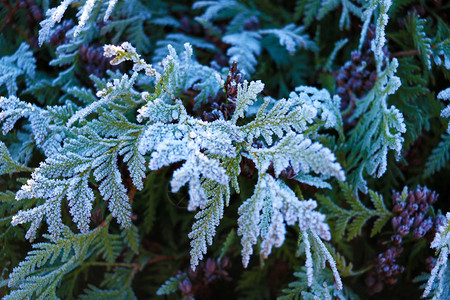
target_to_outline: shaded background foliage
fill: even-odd
[[[77,40],[71,34],[77,22],[77,8],[83,1],[74,3],[65,14],[64,21],[52,30],[46,43],[38,47],[38,32],[47,8],[57,6],[59,1],[31,0],[10,1],[2,0],[0,4],[0,57],[12,56],[24,41],[28,44],[35,60],[35,75],[28,69],[16,75],[18,97],[41,108],[71,102],[81,106],[95,101],[93,87],[103,85],[101,78],[118,76],[111,72],[129,70],[129,63],[113,67],[103,55],[103,45],[130,41],[147,61],[158,62],[167,54],[168,43],[180,52],[185,42],[192,43],[199,63],[217,68],[229,68],[233,46],[243,57],[238,65],[246,79],[259,79],[266,84],[262,95],[278,98],[287,97],[297,86],[307,85],[325,89],[342,97],[341,109],[345,134],[355,128],[356,120],[352,117],[356,104],[371,90],[376,79],[375,64],[370,42],[374,37],[374,26],[370,27],[360,52],[357,52],[362,26],[362,3],[358,1],[282,0],[234,1],[219,14],[208,19],[200,8],[192,10],[195,1],[119,1],[109,21],[95,20],[95,26],[88,25]],[[433,252],[429,244],[440,222],[438,215],[449,210],[450,190],[448,186],[450,141],[445,135],[448,121],[440,116],[445,103],[435,97],[448,86],[450,71],[444,64],[450,64],[448,13],[450,5],[444,1],[394,1],[389,12],[390,19],[386,29],[387,44],[383,51],[387,57],[399,59],[397,74],[403,83],[396,93],[388,98],[388,105],[394,105],[403,115],[406,126],[402,151],[398,161],[389,152],[387,172],[380,178],[367,177],[368,195],[332,180],[333,190],[319,189],[288,178],[286,182],[306,199],[318,199],[320,211],[325,213],[332,232],[331,249],[346,287],[345,296],[351,299],[392,299],[419,298],[423,291],[414,278],[431,270]],[[136,190],[128,179],[125,163],[119,164],[125,184],[131,191],[133,219],[139,238],[138,251],[132,252],[119,242],[112,258],[105,257],[105,251],[99,250],[100,260],[90,259],[63,279],[58,296],[64,299],[77,298],[95,286],[107,289],[121,281],[121,271],[132,269],[131,287],[138,299],[153,298],[163,283],[171,277],[173,293],[159,298],[271,299],[283,295],[288,299],[301,295],[306,299],[321,289],[324,280],[332,287],[333,279],[327,267],[317,277],[319,283],[308,288],[305,283],[304,257],[298,255],[298,228],[288,228],[286,241],[265,260],[254,257],[247,269],[243,269],[240,259],[241,246],[235,228],[240,203],[251,196],[256,180],[254,165],[241,163],[240,194],[233,195],[206,259],[193,272],[189,267],[189,233],[194,213],[185,211],[188,204],[187,187],[170,194],[170,178],[177,166],[166,167],[147,175],[142,192]],[[14,194],[29,176],[29,169],[0,176],[0,297],[10,292],[7,286],[8,273],[24,259],[31,247],[24,237],[24,226],[10,226],[11,217],[21,210],[32,207],[42,200],[14,200]],[[411,233],[403,233],[401,242],[392,238],[398,230],[392,218],[402,213],[394,202],[405,186],[413,193],[419,185],[436,192],[436,199],[422,212],[432,219],[427,238],[415,239]],[[30,135],[24,121],[19,121],[18,129],[1,137],[15,159],[34,169],[45,158],[44,153],[28,141]],[[219,94],[198,105],[193,99],[199,92],[190,88],[182,93],[182,99],[190,113],[200,118],[214,118],[213,110],[228,111],[229,107],[220,106],[228,95]],[[298,33],[304,37],[295,50],[289,52],[276,36],[261,33],[270,28],[282,28],[291,23],[304,28]],[[345,171],[351,168],[352,158],[346,147],[352,148],[348,138],[345,146],[324,139],[324,144],[332,148]],[[90,225],[101,225],[107,215],[106,203],[96,198]],[[403,252],[390,259],[379,257],[394,245],[401,245]],[[62,207],[64,224],[70,224],[71,231],[78,232],[71,220],[68,207],[65,203]],[[0,95],[9,95],[8,85],[0,72]],[[254,38],[239,41],[228,36],[244,31]],[[120,237],[120,226],[113,221],[109,227],[111,236]],[[376,268],[402,266],[387,275]],[[444,53],[435,51],[444,42]],[[144,89],[151,83],[141,82],[139,88]],[[35,242],[46,241],[39,234]],[[45,224],[38,232],[48,232]],[[342,295],[333,294],[334,299],[341,299]],[[98,4],[96,10],[106,9]]]

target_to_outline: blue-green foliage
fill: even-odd
[[[124,43],[120,46],[105,46],[105,55],[114,58],[113,63],[132,59],[135,71],[131,77],[125,74],[109,83],[96,93],[100,99],[71,114],[56,114],[56,108],[41,109],[25,103],[13,96],[2,99],[3,116],[7,125],[5,133],[10,130],[19,116],[16,112],[26,112],[33,126],[35,117],[49,114],[60,118],[53,131],[65,134],[56,142],[58,146],[48,153],[48,158],[33,172],[32,177],[16,195],[17,199],[41,198],[44,202],[32,209],[20,211],[12,220],[13,225],[31,222],[26,238],[34,240],[42,219],[46,220],[51,239],[57,244],[42,244],[42,255],[56,258],[62,250],[63,269],[71,270],[84,258],[88,250],[78,250],[82,236],[90,234],[90,216],[96,196],[89,182],[97,182],[99,195],[107,202],[110,213],[125,229],[125,238],[134,252],[138,251],[136,232],[130,221],[131,208],[118,164],[119,157],[126,165],[134,186],[142,190],[147,167],[154,171],[178,161],[186,162],[175,171],[171,183],[173,193],[189,182],[189,210],[199,209],[191,234],[191,264],[194,269],[203,257],[215,234],[215,229],[223,215],[224,206],[228,205],[230,196],[229,184],[230,179],[238,189],[236,178],[239,174],[239,162],[243,153],[255,162],[260,173],[254,196],[242,205],[252,207],[250,215],[244,208],[240,210],[238,234],[243,236],[243,263],[247,264],[257,237],[261,236],[264,244],[263,255],[268,256],[273,246],[279,247],[283,243],[285,232],[283,218],[289,226],[300,221],[306,244],[310,238],[320,245],[313,249],[333,266],[334,261],[319,238],[330,240],[328,229],[321,214],[313,211],[317,204],[312,200],[300,202],[288,186],[266,174],[270,161],[274,162],[276,177],[291,164],[296,172],[321,174],[325,178],[333,176],[343,181],[344,174],[331,151],[310,139],[321,126],[316,126],[313,132],[305,133],[309,123],[320,117],[325,128],[339,127],[336,117],[333,113],[340,102],[332,102],[328,93],[311,97],[301,89],[287,102],[283,100],[269,112],[265,112],[268,102],[260,108],[255,120],[241,127],[237,125],[238,120],[257,99],[264,86],[259,80],[237,85],[236,110],[231,120],[205,122],[189,116],[182,103],[171,104],[173,98],[189,87],[216,85],[206,90],[214,94],[221,86],[221,74],[200,65],[192,59],[192,46],[185,44],[186,50],[181,59],[170,45],[169,55],[162,63],[164,69],[162,75],[143,61],[130,44]],[[98,234],[103,242],[96,248],[108,263],[114,263],[120,250],[120,241],[103,229]],[[134,91],[133,85],[141,68],[148,75],[155,77],[154,93]],[[69,212],[81,233],[75,236],[64,227],[61,208],[63,200],[68,202]],[[65,274],[61,271],[52,279],[52,285],[45,290],[36,290],[38,294],[55,297],[55,289]],[[259,220],[267,218],[259,206],[264,199],[273,201],[272,215],[260,229]],[[138,119],[143,125],[131,122],[123,115],[144,102],[148,103],[140,108]],[[71,248],[63,248],[62,240],[75,238],[73,249],[78,255],[66,260]],[[24,276],[40,266],[33,263],[30,268],[20,265],[15,272]],[[215,75],[214,80],[190,76],[203,69]],[[251,145],[261,135],[270,148],[256,149]],[[15,293],[31,293],[31,285],[21,285]],[[91,288],[87,295],[98,295],[99,290]],[[34,139],[45,141],[46,135],[40,138],[37,133]],[[335,280],[341,281],[334,266]],[[271,134],[276,134],[278,142],[274,143]],[[77,95],[87,95],[80,90],[75,90]],[[57,247],[52,255],[48,247]],[[15,286],[13,273],[10,286]],[[149,160],[144,156],[151,152]],[[301,215],[310,216],[303,220]],[[309,93],[319,93],[313,89]],[[94,114],[96,118],[88,120]]]
[[[376,35],[371,47],[371,49],[374,53],[377,73],[377,79],[373,88],[364,98],[359,101],[353,114],[351,119],[358,119],[358,123],[351,133],[348,145],[349,149],[351,166],[352,170],[351,175],[350,182],[362,191],[367,192],[367,185],[364,176],[365,171],[366,173],[380,177],[386,172],[387,164],[387,155],[389,150],[395,150],[397,156],[401,154],[403,140],[402,133],[407,132],[402,113],[394,106],[388,107],[387,97],[397,91],[401,84],[400,78],[395,75],[398,65],[398,60],[394,58],[391,60],[383,54],[382,49],[386,41],[384,32],[388,17],[387,12],[391,4],[391,1],[383,1],[380,6],[380,12],[377,21]],[[367,15],[365,16],[370,19],[372,17]]]
[[[450,158],[450,121],[447,128],[447,132],[442,135],[442,139],[439,143],[437,147],[433,149],[432,153],[429,158],[426,164],[425,175],[428,176],[438,171],[444,167],[448,162]],[[446,88],[448,89],[442,91],[438,94],[438,98],[444,100],[450,100],[450,88]],[[446,105],[448,106],[442,110],[441,115],[442,117],[449,118],[450,116],[450,105]]]
[[[316,279],[308,290],[307,283],[307,272],[305,268],[301,268],[300,270],[294,273],[296,280],[290,283],[288,287],[283,290],[283,295],[277,299],[283,300],[300,299],[304,300],[315,299],[331,299],[335,298],[344,299],[359,299],[358,296],[347,290],[340,291],[335,288],[332,279],[332,274],[326,270],[322,270],[318,271],[315,277]]]
[[[0,60],[0,69],[2,70],[0,76],[0,87],[5,85],[7,89],[8,95],[16,95],[18,88],[16,80],[23,75],[24,75],[27,85],[30,85],[31,80],[35,78],[36,60],[33,56],[33,53],[29,49],[29,45],[22,43],[15,53],[9,56],[3,56]]]
[[[341,8],[341,14],[339,22],[339,27],[342,28],[349,29],[350,25],[350,15],[353,15],[357,17],[361,18],[362,12],[361,1],[339,0],[308,0],[304,1],[297,1],[297,14],[303,15],[303,19],[304,23],[308,26],[315,20],[321,20],[328,14],[332,11]]]
[[[361,234],[363,226],[373,217],[377,218],[374,223],[370,235],[371,237],[380,232],[382,228],[391,217],[391,213],[385,207],[382,197],[373,191],[369,190],[370,199],[375,209],[369,209],[362,203],[358,196],[357,192],[353,191],[352,188],[344,183],[342,183],[341,188],[343,192],[343,195],[350,207],[350,210],[341,208],[333,202],[329,197],[323,196],[317,196],[318,200],[329,213],[330,219],[337,217],[333,231],[336,235],[336,239],[340,239],[345,236],[347,240],[351,240]]]
[[[414,45],[421,55],[421,58],[423,62],[428,69],[431,69],[431,58],[432,54],[431,45],[431,38],[427,37],[424,31],[424,25],[426,24],[426,20],[420,18],[416,15],[410,15],[408,21],[408,29],[413,37]]]
[[[108,223],[85,234],[74,234],[66,227],[62,228],[63,235],[57,242],[37,243],[33,245],[33,250],[29,252],[25,260],[16,267],[10,275],[8,283],[9,287],[14,288],[13,292],[4,298],[7,299],[23,299],[27,298],[44,299],[59,299],[57,295],[59,293],[58,288],[65,275],[82,266],[90,257],[94,257],[102,253],[111,253],[109,255],[117,256],[121,251],[120,243],[114,247],[112,242],[119,236],[108,234]],[[86,298],[93,299],[94,294],[98,297],[113,296],[129,300],[133,293],[130,288],[131,280],[129,269],[124,270],[116,269],[116,273],[105,275],[104,283],[106,288],[112,289],[119,282],[122,289],[118,291],[114,290],[100,290],[93,287],[87,291]]]
[[[266,260],[273,267],[274,258],[301,267],[280,299],[358,299],[341,281],[341,276],[356,276],[367,270],[352,272],[352,249],[344,243],[357,237],[369,244],[363,233],[370,224],[370,239],[379,234],[394,214],[388,210],[388,195],[376,189],[400,173],[409,151],[424,139],[424,130],[434,130],[434,150],[419,154],[425,173],[412,172],[410,183],[432,178],[433,173],[447,171],[450,158],[450,105],[442,109],[441,101],[450,100],[450,88],[441,91],[434,101],[434,90],[442,78],[450,78],[449,27],[438,17],[436,25],[417,12],[407,14],[401,34],[388,31],[389,10],[396,12],[410,1],[397,4],[387,0],[297,0],[295,15],[276,3],[229,0],[194,1],[192,7],[172,1],[61,0],[51,9],[47,1],[36,1],[46,11],[36,40],[26,37],[30,44],[5,45],[10,33],[0,36],[0,62],[0,122],[3,134],[0,144],[0,264],[0,289],[3,299],[137,299],[144,288],[137,273],[145,273],[144,281],[152,276],[154,262],[169,261],[158,284],[170,277],[160,288],[148,289],[160,296],[179,292],[186,298],[196,289],[194,275],[209,272],[226,277],[218,262],[230,253],[241,257],[243,266],[252,268],[242,276],[236,290],[251,298],[274,297],[267,284],[260,292],[250,285],[263,282],[270,272],[255,265]],[[343,63],[351,50],[361,49],[368,38],[376,79],[358,99],[350,89],[350,108],[343,113],[336,84],[341,85],[333,69]],[[448,294],[442,282],[448,251],[448,226],[440,228],[432,245],[441,255],[425,291],[436,296]],[[8,25],[12,11],[0,3],[0,29]],[[58,22],[77,11],[78,25],[66,29]],[[148,238],[149,232],[172,230],[170,241]],[[215,269],[202,262],[212,252],[221,253]],[[224,232],[231,232],[221,252],[216,249]],[[168,275],[189,260],[191,270]],[[359,21],[362,26],[359,37],[350,36]],[[176,244],[190,245],[190,257],[185,250],[176,249]],[[93,56],[91,49],[104,54],[102,59]],[[288,98],[277,99],[273,88]],[[327,29],[340,35],[322,36]],[[407,52],[388,53],[404,46]],[[226,64],[237,64],[237,70],[229,69]],[[368,67],[365,61],[355,74]],[[313,74],[310,79],[298,69]],[[264,83],[255,76],[265,76]]]

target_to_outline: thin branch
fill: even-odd
[[[392,58],[397,57],[410,56],[419,54],[419,51],[417,50],[409,50],[407,51],[402,51],[394,53],[393,53],[389,56]]]
[[[8,15],[4,21],[4,22],[1,28],[0,27],[0,32],[4,31],[2,30],[15,18],[13,18],[15,14],[19,7],[19,0],[14,7],[13,9],[8,1],[1,1],[2,4],[7,7],[8,11],[9,11]]]
[[[394,53],[393,52],[390,56],[390,58],[398,57],[409,56],[416,55],[420,54],[419,50],[415,49],[413,50],[401,51]],[[435,45],[431,45],[431,49],[433,49],[437,46]],[[431,56],[432,58],[432,55]]]
[[[178,259],[174,256],[168,255],[158,255],[153,258],[148,260],[142,264],[138,263],[127,263],[113,262],[113,263],[97,261],[83,263],[83,265],[88,266],[94,266],[113,267],[117,267],[132,268],[133,270],[133,274],[143,269],[145,266],[156,263],[160,261],[173,260],[174,260]]]

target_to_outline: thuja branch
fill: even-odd
[[[393,52],[390,56],[391,59],[397,57],[412,56],[421,54],[420,53],[420,51],[416,49],[411,50],[401,51],[394,53]],[[431,45],[431,49],[433,49],[437,46],[435,45]]]
[[[143,263],[134,263],[112,262],[107,262],[97,261],[89,262],[85,262],[81,265],[86,266],[96,266],[109,267],[107,268],[114,267],[119,267],[130,268],[138,270],[142,270],[145,266],[153,264],[162,261],[172,260],[176,260],[178,258],[177,257],[170,255],[158,255],[148,260]]]

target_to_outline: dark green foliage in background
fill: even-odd
[[[370,49],[383,1],[337,0],[260,1],[240,0],[225,1],[119,0],[108,20],[103,20],[109,1],[95,1],[86,24],[77,38],[72,35],[80,18],[76,11],[88,1],[74,1],[68,8],[61,22],[52,29],[43,45],[39,47],[39,31],[47,9],[58,6],[60,1],[36,0],[1,0],[0,5],[0,97],[21,99],[20,118],[0,115],[4,133],[0,139],[0,296],[75,299],[275,299],[391,299],[420,298],[430,270],[426,258],[436,254],[430,246],[436,227],[419,241],[414,240],[411,233],[403,237],[404,254],[395,262],[405,267],[393,286],[385,283],[379,292],[373,293],[366,287],[368,274],[376,269],[376,258],[393,244],[394,191],[426,186],[440,195],[424,214],[432,218],[449,211],[450,143],[448,119],[440,114],[449,102],[436,96],[450,86],[450,4],[445,1],[403,0],[393,2],[389,12],[383,61],[377,61]],[[139,75],[130,86],[104,106],[94,107],[100,97],[96,92],[109,88],[114,79],[128,81],[121,74],[132,74],[130,62],[112,66],[103,54],[103,46],[129,41],[145,61],[152,62],[157,70],[163,69],[159,63],[169,54],[169,43],[182,58],[186,42],[193,46],[198,72],[191,74],[177,95],[189,115],[198,120],[213,116],[214,108],[232,114],[224,104],[232,102],[229,90],[216,89],[214,71],[226,75],[234,60],[246,80],[261,80],[265,85],[260,98],[267,97],[267,115],[278,99],[295,97],[289,93],[300,86],[311,86],[341,97],[341,122],[333,127],[327,127],[321,99],[314,104],[323,117],[306,126],[301,134],[330,149],[346,174],[345,183],[329,176],[313,177],[308,174],[291,174],[288,167],[280,176],[284,186],[300,200],[317,199],[318,211],[326,216],[333,237],[324,245],[336,262],[345,287],[338,291],[331,264],[314,251],[314,280],[308,287],[307,250],[298,225],[287,227],[285,242],[266,259],[258,254],[264,246],[260,238],[253,247],[254,253],[246,270],[241,263],[241,239],[236,224],[241,204],[252,197],[260,175],[249,153],[229,159],[229,166],[239,166],[240,175],[230,189],[231,196],[220,223],[214,225],[213,242],[195,271],[190,268],[191,240],[188,235],[194,222],[206,228],[221,204],[207,204],[203,223],[195,219],[196,211],[188,211],[190,184],[172,194],[171,179],[184,160],[151,172],[147,167],[150,155],[146,155],[142,179],[132,166],[140,160],[138,149],[127,149],[145,130],[144,125],[136,122],[139,110],[149,100],[140,98],[145,90],[152,95],[162,95],[170,74],[161,80]],[[108,160],[93,163],[98,170],[109,164],[114,171],[102,177],[94,169],[83,178],[93,198],[88,233],[81,232],[74,221],[70,203],[61,203],[62,235],[56,241],[47,233],[52,225],[42,223],[32,244],[24,238],[30,223],[12,226],[11,222],[18,213],[45,204],[45,196],[16,200],[16,194],[46,158],[61,150],[63,143],[78,147],[104,147]],[[131,226],[125,229],[109,214],[116,195],[103,196],[102,186],[114,176],[119,178],[129,200]],[[382,69],[398,60],[397,71],[385,77],[398,76],[401,84],[395,92],[384,99],[376,84]],[[377,147],[383,123],[388,133],[403,138],[400,152],[386,150],[381,163],[371,149]],[[84,163],[83,157],[70,156],[70,149],[57,159],[70,161],[67,172]],[[360,43],[365,15],[371,3],[376,3],[365,40]],[[236,124],[242,127],[254,119],[258,103]],[[400,117],[385,112],[392,107],[402,114],[405,132],[393,125]],[[264,135],[255,142],[254,149],[266,149],[269,143]],[[267,176],[278,177],[274,161],[267,171]],[[80,117],[76,113],[94,103],[91,110]],[[269,133],[275,141],[283,140],[275,129]],[[319,241],[309,238],[312,249],[320,249]],[[263,208],[264,218],[271,218],[273,211]],[[219,203],[221,194],[207,196]],[[102,131],[87,130],[94,123]],[[17,122],[13,130],[3,124]],[[221,185],[213,190],[225,193]],[[1,106],[0,114],[10,108]],[[50,144],[51,137],[60,142]],[[165,124],[175,125],[175,119]]]

